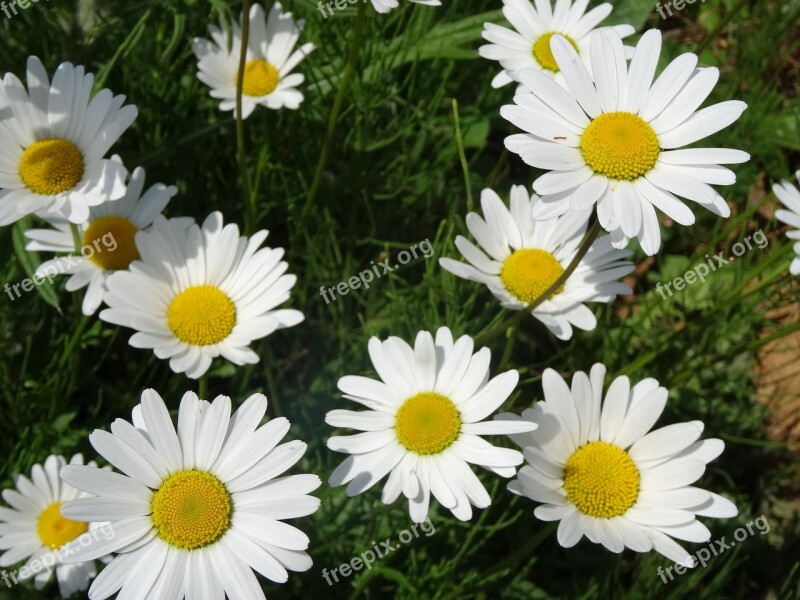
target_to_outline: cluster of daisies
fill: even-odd
[[[493,86],[517,83],[513,102],[500,113],[523,132],[506,138],[506,148],[543,173],[533,183],[533,195],[522,186],[512,187],[508,206],[494,190],[482,191],[481,214],[468,213],[465,224],[478,245],[461,235],[454,241],[467,263],[443,257],[441,267],[459,277],[486,285],[504,308],[530,313],[561,341],[598,324],[587,302],[609,302],[632,289],[620,280],[634,269],[627,243],[636,237],[645,253],[654,255],[662,245],[656,208],[684,226],[695,221],[686,199],[726,217],[731,209],[712,186],[734,183],[734,173],[721,165],[746,162],[746,152],[722,148],[683,148],[732,124],[746,107],[733,100],[700,109],[720,76],[716,68],[698,68],[695,54],[680,55],[656,77],[662,35],[648,30],[634,48],[622,45],[633,26],[598,27],[613,9],[607,3],[587,12],[588,0],[504,0],[504,14],[514,30],[487,22],[480,54],[501,64]],[[368,410],[330,410],[326,423],[359,433],[329,437],[328,448],[349,455],[329,476],[330,486],[346,485],[347,496],[362,494],[384,479],[381,500],[389,505],[404,495],[413,522],[428,519],[432,499],[464,522],[492,502],[471,464],[511,481],[507,489],[537,502],[536,518],[558,522],[558,542],[568,548],[584,537],[614,552],[653,550],[684,566],[693,566],[692,556],[676,541],[705,542],[711,534],[697,516],[731,518],[738,510],[728,499],[692,485],[724,448],[720,439],[700,439],[704,426],[697,421],[654,428],[669,394],[655,379],[614,378],[606,388],[606,367],[600,363],[566,381],[552,368],[543,373],[544,399],[520,415],[496,412],[515,392],[520,375],[513,369],[491,377],[490,350],[441,326],[436,332],[419,331],[412,345],[397,337],[370,340],[367,350],[378,379],[345,375],[337,384],[343,396]],[[176,426],[162,397],[147,389],[130,416],[90,435],[90,444],[111,467],[52,455],[1,494],[9,507],[0,509],[0,568],[26,561],[17,573],[42,588],[55,570],[62,596],[89,588],[89,597],[206,598],[264,598],[256,573],[276,583],[311,567],[308,536],[283,521],[314,514],[321,502],[310,494],[321,484],[317,474],[283,475],[302,458],[307,445],[299,441],[281,442],[291,427],[284,417],[265,421],[267,398],[256,393],[234,411],[228,396],[207,401],[188,391],[180,401]],[[58,254],[38,267],[37,275],[68,272],[67,291],[85,290],[82,313],[135,330],[129,345],[151,350],[175,372],[196,380],[220,356],[239,366],[259,361],[250,343],[303,320],[302,312],[284,307],[296,282],[279,248],[264,247],[267,230],[245,237],[217,211],[201,222],[162,214],[178,189],[158,182],[146,189],[144,169],[129,171],[110,149],[135,119],[137,110],[105,88],[92,95],[93,75],[65,62],[50,79],[40,60],[29,58],[26,85],[9,73],[0,84],[0,226],[34,214],[48,226],[27,231],[28,249]],[[315,47],[310,42],[297,46],[303,26],[276,1],[267,15],[257,3],[251,10],[241,93],[242,119],[259,107],[298,109],[304,75],[292,71]],[[194,39],[199,74],[222,110],[236,110],[243,21],[210,27],[211,40]],[[774,191],[786,207],[776,218],[800,229],[800,191],[784,181]],[[493,446],[484,436],[508,436],[521,450]],[[399,0],[371,0],[380,13],[396,8]],[[86,257],[80,250],[110,238],[115,242]],[[593,219],[608,235],[588,235]],[[789,268],[800,274],[800,257]]]

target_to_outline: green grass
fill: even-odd
[[[771,533],[753,537],[665,586],[655,570],[671,563],[659,555],[613,554],[584,540],[574,549],[561,549],[548,525],[532,517],[534,502],[509,494],[501,478],[480,473],[494,503],[463,524],[432,503],[435,535],[419,537],[374,565],[329,588],[320,575],[411,526],[406,504],[381,505],[379,487],[353,499],[324,482],[342,458],[324,446],[333,430],[323,422],[327,410],[350,407],[335,388],[339,376],[372,373],[366,347],[369,337],[395,335],[411,341],[418,330],[448,325],[455,334],[481,335],[508,317],[485,288],[451,276],[437,265],[439,256],[459,257],[452,240],[468,233],[463,218],[486,186],[507,197],[511,184],[529,185],[538,174],[502,148],[513,127],[499,116],[499,107],[511,101],[512,87],[494,91],[489,85],[497,66],[476,55],[483,21],[501,22],[500,2],[444,0],[441,8],[409,5],[384,17],[366,10],[362,43],[316,199],[303,216],[334,98],[347,60],[357,11],[349,8],[324,21],[312,0],[287,0],[283,4],[308,21],[303,37],[319,47],[303,64],[305,101],[297,112],[259,110],[244,123],[248,166],[257,205],[256,226],[270,230],[269,245],[286,247],[290,271],[299,277],[289,305],[305,312],[306,322],[255,343],[261,363],[242,368],[215,361],[208,379],[208,398],[224,393],[239,403],[258,390],[270,397],[269,417],[287,416],[293,424],[290,436],[308,442],[308,453],[293,471],[320,474],[322,509],[297,524],[311,536],[312,569],[281,586],[263,583],[270,598],[653,598],[795,598],[800,591],[797,453],[763,431],[768,411],[756,402],[755,370],[765,328],[782,337],[798,329],[769,317],[771,308],[799,302],[800,288],[787,274],[792,250],[780,226],[758,207],[775,205],[768,188],[800,166],[797,60],[800,50],[797,0],[747,2],[701,52],[701,64],[719,66],[723,74],[709,102],[737,98],[749,103],[743,118],[704,145],[743,148],[754,158],[737,168],[738,182],[720,191],[734,206],[734,216],[724,221],[696,207],[697,223],[690,228],[664,223],[661,252],[650,262],[636,246],[635,296],[610,305],[590,305],[600,321],[596,330],[561,343],[531,318],[523,322],[512,339],[492,338],[493,372],[505,351],[522,380],[504,409],[518,412],[542,397],[540,375],[547,366],[567,375],[600,361],[635,380],[653,376],[670,389],[670,401],[659,424],[699,419],[706,424],[704,436],[725,439],[727,451],[711,464],[699,484],[735,500],[741,514],[732,520],[705,519],[715,540],[763,514],[770,520]],[[222,15],[239,14],[239,4],[223,1],[96,2],[90,23],[80,18],[74,1],[40,1],[9,21],[0,15],[0,71],[23,75],[26,56],[37,54],[51,73],[61,61],[79,62],[98,75],[98,83],[126,96],[140,108],[136,122],[114,147],[129,168],[145,166],[149,183],[177,184],[180,192],[167,209],[168,216],[190,215],[201,221],[212,210],[222,210],[227,221],[244,224],[234,125],[198,80],[190,43]],[[80,315],[80,297],[65,291],[63,278],[50,290],[0,302],[0,444],[2,488],[50,453],[94,455],[87,434],[129,414],[144,388],[154,387],[175,410],[182,393],[198,386],[152,355],[127,345],[131,332]],[[614,21],[665,31],[661,68],[678,54],[695,49],[737,3],[731,0],[710,0],[687,7],[678,18],[662,21],[650,0],[617,0]],[[654,289],[760,228],[770,237],[768,247],[751,251],[708,278],[665,300]],[[327,305],[319,294],[320,286],[330,287],[426,238],[433,242],[435,257],[419,260]],[[0,282],[18,282],[44,256],[24,256],[19,226],[0,229]],[[8,591],[0,585],[0,598],[53,598],[55,586],[38,593],[22,585]],[[452,102],[457,101],[464,162],[460,155]],[[691,553],[703,545],[685,543]]]

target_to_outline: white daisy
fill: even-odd
[[[141,258],[131,264],[128,270],[115,272],[106,281],[107,291],[103,299],[109,307],[100,313],[100,319],[139,331],[130,338],[130,345],[139,348],[151,348],[159,359],[169,358],[172,370],[194,379],[204,375],[215,357],[222,356],[237,365],[258,363],[259,357],[248,344],[280,329],[297,325],[305,316],[295,309],[274,309],[288,299],[297,276],[284,274],[289,265],[282,260],[283,248],[259,248],[269,234],[265,229],[249,237],[239,236],[239,228],[234,224],[223,225],[221,212],[214,212],[209,215],[201,227],[194,223],[187,229],[180,223],[157,216],[151,227],[136,234],[136,242]]]
[[[550,40],[555,35],[560,35],[572,45],[589,72],[591,72],[589,45],[591,36],[600,23],[614,10],[610,3],[601,4],[587,13],[588,0],[577,0],[574,4],[569,0],[556,0],[554,9],[550,0],[535,0],[535,5],[529,0],[503,0],[503,13],[514,30],[491,23],[484,23],[483,38],[491,43],[479,48],[479,54],[485,58],[498,61],[504,69],[492,80],[492,87],[501,87],[513,81],[519,82],[519,70],[536,68],[564,85],[564,79],[551,51]],[[626,37],[636,32],[632,25],[611,26],[622,37]]]
[[[123,106],[124,96],[115,96],[106,88],[91,96],[94,75],[84,73],[84,67],[63,63],[57,68],[51,85],[44,67],[37,57],[33,56],[27,60],[27,89],[15,75],[6,73],[3,83],[5,101],[0,103],[0,167],[0,225],[8,225],[31,213],[45,211],[50,215],[62,216],[74,224],[87,221],[90,207],[121,198],[125,192],[126,170],[120,162],[103,158],[113,144],[132,123],[138,112],[134,105]]]
[[[645,379],[633,386],[625,376],[614,378],[602,402],[605,366],[596,363],[589,374],[575,372],[570,389],[562,378],[552,369],[545,370],[543,377],[544,401],[523,412],[522,419],[539,424],[536,432],[510,436],[523,450],[527,463],[509,485],[509,490],[542,503],[533,513],[543,521],[560,521],[556,537],[562,547],[572,547],[584,536],[618,554],[626,547],[638,552],[656,551],[676,562],[691,568],[694,559],[673,539],[699,543],[708,541],[711,533],[695,516],[730,518],[737,514],[737,509],[730,501],[712,492],[691,486],[704,472],[707,464],[722,453],[725,444],[719,439],[698,440],[705,426],[699,421],[669,425],[648,433],[664,409],[669,392],[654,379]],[[519,416],[501,413],[496,419],[518,422]]]
[[[263,9],[258,3],[251,6],[248,45],[242,91],[242,108],[243,118],[247,118],[258,104],[273,109],[287,108],[296,110],[304,99],[303,94],[295,88],[304,82],[304,74],[291,72],[299,62],[314,50],[314,43],[305,43],[297,50],[292,52],[304,25],[304,20],[293,20],[292,13],[284,12],[280,2],[275,2],[266,20]],[[212,42],[202,38],[194,38],[192,49],[198,60],[198,78],[211,88],[210,96],[221,99],[220,110],[226,111],[234,110],[241,46],[241,20],[227,28],[222,22],[219,27],[209,26]],[[233,42],[226,36],[225,31],[232,28]]]
[[[731,215],[727,203],[710,184],[729,185],[735,182],[735,174],[719,164],[746,162],[750,155],[738,150],[715,148],[676,149],[707,137],[733,123],[747,107],[743,101],[727,101],[697,111],[712,90],[720,74],[717,68],[696,69],[697,56],[688,52],[673,60],[653,84],[661,43],[661,33],[650,29],[640,40],[628,69],[620,37],[611,30],[601,30],[592,36],[590,46],[594,74],[593,79],[572,47],[562,36],[552,37],[551,48],[569,89],[560,86],[540,71],[526,70],[519,73],[522,84],[529,91],[515,95],[515,105],[503,106],[500,114],[527,133],[512,135],[506,139],[506,147],[532,166],[551,171],[539,177],[532,186],[544,201],[536,205],[535,219],[549,219],[571,210],[584,211],[596,205],[600,223],[612,236],[615,247],[625,247],[630,238],[638,237],[644,251],[651,256],[660,248],[660,229],[655,207],[682,225],[694,223],[693,213],[677,196],[692,200],[723,217]]]
[[[467,227],[489,257],[463,236],[457,236],[455,244],[470,264],[461,263],[449,258],[440,258],[440,265],[457,276],[486,285],[505,309],[521,310],[539,297],[561,276],[576,254],[586,231],[590,211],[574,212],[546,221],[535,221],[531,215],[532,207],[542,201],[536,196],[530,197],[524,186],[513,186],[510,211],[494,191],[487,189],[480,195],[484,218],[475,213],[469,213],[466,218]],[[613,248],[609,236],[603,236],[596,241],[560,290],[533,310],[531,314],[547,326],[550,331],[564,341],[572,336],[573,326],[585,330],[593,330],[597,323],[595,317],[584,302],[612,302],[618,294],[631,294],[631,287],[617,280],[633,271],[634,265],[628,259],[631,252]]]
[[[111,433],[96,429],[89,438],[95,450],[123,473],[70,465],[61,471],[62,479],[94,496],[69,502],[61,509],[65,515],[77,520],[106,520],[114,535],[92,541],[66,560],[89,560],[107,553],[119,553],[95,580],[88,594],[94,600],[102,600],[120,591],[120,597],[137,597],[152,600],[171,600],[176,598],[224,600],[226,594],[231,598],[266,598],[252,570],[277,583],[288,580],[287,571],[307,571],[313,563],[305,551],[310,540],[303,532],[281,521],[316,512],[321,502],[308,494],[320,485],[319,476],[302,474],[277,478],[303,456],[307,445],[297,440],[278,445],[291,426],[285,418],[275,418],[259,428],[268,404],[264,395],[254,394],[232,415],[230,398],[221,395],[211,403],[200,400],[191,391],[185,394],[179,406],[177,433],[162,398],[153,390],[145,390],[133,416],[133,424],[119,418],[111,424]]]
[[[496,410],[512,393],[518,381],[518,372],[510,370],[489,380],[490,350],[484,347],[473,355],[473,340],[465,334],[454,343],[450,329],[443,327],[436,332],[436,342],[428,331],[419,332],[413,349],[401,338],[391,337],[383,342],[373,336],[368,346],[373,365],[382,381],[356,376],[345,376],[337,383],[344,397],[369,407],[369,411],[332,410],[325,419],[330,426],[357,429],[366,432],[350,436],[333,436],[326,443],[331,450],[352,454],[331,473],[329,482],[333,487],[349,483],[346,492],[349,497],[364,492],[389,473],[382,495],[383,503],[390,504],[402,494],[408,499],[411,518],[417,523],[427,519],[431,494],[460,520],[469,520],[472,515],[471,505],[485,509],[490,503],[489,494],[466,463],[479,465],[503,477],[512,477],[524,458],[515,450],[495,447],[482,439],[481,435],[532,431],[537,425],[528,422],[504,423],[483,420]]]
[[[138,166],[133,173],[125,195],[122,199],[92,207],[87,221],[78,226],[81,245],[81,254],[75,254],[75,242],[69,222],[64,219],[49,219],[53,229],[36,229],[27,231],[25,235],[32,240],[26,246],[26,250],[65,253],[69,256],[59,257],[43,262],[35,272],[40,277],[56,274],[71,274],[65,288],[69,291],[75,291],[88,286],[82,305],[83,314],[90,315],[101,305],[107,277],[116,271],[127,269],[131,262],[140,258],[135,242],[136,233],[150,225],[177,192],[177,188],[159,183],[152,186],[142,196],[145,180],[145,170]],[[193,221],[189,218],[180,218],[184,226],[188,227]]]
[[[773,185],[773,192],[786,208],[777,210],[775,214],[776,218],[795,229],[788,231],[786,235],[789,239],[800,240],[800,193],[797,188],[787,180],[783,180]],[[793,260],[790,266],[790,274],[795,275],[800,274],[800,241],[794,244],[794,250],[797,256]],[[800,181],[800,169],[795,174],[797,180]]]
[[[15,484],[18,491],[9,489],[3,490],[2,497],[11,508],[0,507],[0,550],[5,550],[0,559],[0,567],[8,567],[24,560],[26,564],[16,572],[18,579],[34,578],[35,589],[42,589],[52,577],[53,564],[61,596],[66,598],[75,592],[86,590],[90,580],[97,575],[93,559],[71,564],[63,564],[59,551],[89,531],[90,527],[88,523],[71,520],[62,516],[60,509],[63,503],[81,497],[80,491],[61,481],[59,471],[67,464],[64,457],[51,455],[45,460],[44,465],[37,464],[33,466],[30,479],[22,475],[15,476]],[[70,460],[70,465],[83,465],[83,457],[79,453]]]
[[[373,6],[378,13],[386,14],[396,8],[398,8],[400,4],[400,0],[370,0]],[[419,4],[423,4],[429,6],[441,6],[441,0],[408,0],[411,2]]]

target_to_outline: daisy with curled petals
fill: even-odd
[[[0,171],[0,225],[8,225],[28,214],[44,211],[49,215],[61,216],[78,225],[88,220],[90,207],[121,198],[125,192],[126,170],[120,162],[104,158],[110,147],[131,124],[137,115],[136,106],[123,106],[124,96],[115,96],[105,88],[92,96],[93,75],[85,73],[83,67],[65,63],[58,66],[51,83],[41,61],[33,55],[27,62],[27,89],[17,77],[8,72],[3,80],[0,107]]]
[[[326,421],[330,426],[352,428],[365,432],[354,435],[331,437],[326,444],[331,450],[351,454],[331,474],[329,482],[332,486],[347,484],[346,492],[350,497],[364,492],[388,474],[381,500],[388,505],[402,494],[408,499],[411,519],[419,523],[427,519],[431,494],[458,519],[466,521],[472,517],[472,505],[482,509],[490,505],[489,495],[467,463],[476,464],[503,477],[512,477],[524,458],[516,450],[494,447],[479,436],[489,434],[506,434],[533,430],[537,426],[531,422],[504,423],[485,421],[512,393],[518,381],[518,372],[510,370],[489,380],[490,351],[486,347],[473,354],[473,340],[465,335],[454,342],[450,330],[444,326],[437,331],[435,340],[428,331],[419,331],[413,348],[400,338],[392,337],[383,342],[373,337],[369,342],[369,355],[381,381],[358,376],[344,376],[337,384],[345,397],[368,407],[369,411],[334,410],[327,414]]]
[[[505,309],[521,310],[541,296],[562,275],[577,253],[587,227],[590,211],[568,213],[547,221],[535,221],[531,215],[532,208],[541,201],[537,196],[530,197],[523,186],[513,186],[510,211],[496,193],[489,189],[482,191],[481,202],[484,218],[475,213],[469,213],[466,218],[467,227],[482,247],[483,251],[461,235],[456,238],[456,245],[470,265],[447,258],[440,258],[441,266],[457,276],[486,285]],[[631,287],[617,280],[633,271],[634,264],[628,260],[630,251],[613,248],[608,235],[595,241],[574,272],[557,292],[534,309],[531,314],[547,326],[552,333],[562,340],[570,339],[574,327],[585,330],[593,330],[597,323],[595,317],[584,302],[612,302],[618,294],[631,294]]]
[[[789,239],[800,240],[800,191],[786,179],[778,183],[774,184],[772,189],[776,196],[786,208],[777,210],[775,214],[776,218],[795,229],[791,230],[786,234]],[[796,255],[790,266],[790,274],[795,275],[800,274],[800,241],[795,243],[794,248]],[[798,170],[795,175],[800,182],[800,170]]]
[[[644,379],[632,387],[626,376],[614,378],[602,400],[606,367],[595,363],[588,376],[581,371],[574,374],[570,388],[554,370],[548,368],[543,375],[544,401],[523,412],[521,419],[537,423],[540,427],[532,433],[510,436],[524,451],[526,463],[509,487],[510,491],[541,503],[533,513],[542,521],[559,521],[557,537],[561,547],[573,547],[583,536],[617,554],[628,548],[638,552],[655,551],[686,567],[694,567],[694,560],[676,540],[700,543],[710,540],[710,532],[696,517],[730,518],[737,514],[736,506],[722,496],[690,485],[702,476],[707,464],[722,453],[725,444],[719,439],[698,440],[704,429],[703,422],[695,421],[670,425],[650,431],[665,407],[668,391],[653,378]],[[519,416],[501,413],[496,419],[518,422]]]
[[[152,186],[142,196],[145,180],[145,170],[138,166],[133,172],[124,197],[117,201],[103,204],[90,208],[89,220],[77,227],[81,242],[81,254],[75,254],[75,243],[69,222],[63,219],[50,219],[53,229],[40,229],[28,230],[25,234],[30,240],[25,249],[32,251],[46,251],[69,254],[43,262],[36,270],[37,277],[51,276],[55,273],[71,274],[65,288],[69,291],[75,291],[88,286],[82,305],[83,315],[93,315],[102,302],[106,279],[114,272],[127,269],[131,262],[140,258],[135,242],[135,236],[138,231],[147,228],[164,209],[170,200],[177,192],[177,188],[159,183]],[[194,222],[189,218],[179,218],[185,227]]]
[[[370,0],[373,6],[378,13],[387,13],[396,8],[399,7],[399,0]],[[418,4],[422,4],[430,6],[441,6],[441,0],[410,0],[410,1]],[[351,2],[354,0],[348,0]]]
[[[288,299],[297,276],[285,274],[288,264],[282,260],[283,248],[259,248],[269,233],[263,229],[250,237],[241,236],[235,223],[224,226],[221,212],[209,214],[201,228],[196,223],[187,228],[181,223],[158,216],[151,227],[136,234],[135,242],[141,258],[131,263],[128,270],[114,273],[106,281],[107,291],[103,299],[108,306],[99,315],[102,320],[138,330],[129,340],[132,347],[151,348],[160,359],[170,358],[170,369],[194,379],[204,375],[215,357],[222,356],[237,365],[258,363],[260,357],[248,346],[252,341],[301,322],[305,316],[296,309],[275,309]]]
[[[484,58],[498,61],[503,69],[492,81],[492,86],[498,88],[514,81],[519,82],[519,71],[525,69],[536,69],[553,78],[563,85],[564,79],[551,51],[550,40],[556,35],[560,35],[571,44],[586,67],[591,72],[589,45],[590,37],[600,23],[614,10],[610,3],[604,3],[587,12],[588,0],[556,0],[554,8],[550,0],[503,0],[503,14],[514,30],[491,23],[484,23],[483,38],[491,43],[479,48],[479,54]],[[623,39],[636,31],[633,26],[625,24],[612,27]]]
[[[316,474],[278,477],[297,462],[305,452],[306,444],[297,440],[278,445],[291,426],[285,418],[275,418],[259,428],[268,404],[264,395],[254,394],[232,415],[230,398],[221,395],[211,403],[198,399],[193,392],[186,393],[180,403],[177,430],[161,397],[153,390],[146,390],[133,415],[133,424],[119,418],[111,424],[111,433],[97,429],[89,438],[96,451],[123,473],[70,465],[60,471],[63,480],[93,496],[66,503],[61,511],[72,520],[105,520],[114,533],[83,546],[67,560],[88,560],[109,553],[119,553],[95,580],[88,594],[92,600],[102,600],[120,591],[120,597],[137,597],[152,600],[238,598],[266,598],[253,570],[272,581],[285,583],[288,571],[307,571],[313,563],[305,551],[310,541],[305,534],[282,520],[313,514],[321,502],[308,494],[321,484]]]
[[[549,219],[569,211],[584,211],[596,205],[600,224],[610,233],[615,247],[625,247],[631,238],[638,238],[644,251],[651,256],[659,250],[661,239],[656,207],[683,226],[694,223],[694,214],[677,196],[696,202],[724,218],[730,215],[730,207],[710,184],[729,185],[735,182],[735,174],[720,164],[746,162],[750,156],[743,151],[721,148],[680,148],[707,137],[735,122],[747,106],[743,101],[725,101],[697,111],[712,90],[719,76],[718,68],[696,68],[697,56],[688,52],[673,60],[653,83],[661,45],[661,33],[652,29],[642,36],[628,68],[619,34],[606,29],[593,34],[590,44],[593,77],[567,40],[557,35],[550,41],[554,57],[566,82],[566,90],[540,71],[524,70],[519,75],[526,92],[515,95],[515,105],[503,106],[501,114],[525,132],[507,137],[505,146],[532,166],[550,171],[537,179],[532,185],[543,201],[535,206],[534,219]]]
[[[267,19],[261,6],[255,3],[250,10],[248,44],[242,92],[242,117],[247,118],[258,104],[273,109],[297,109],[304,99],[303,94],[295,88],[304,82],[304,74],[291,72],[299,62],[314,50],[314,43],[306,43],[293,52],[304,24],[303,20],[294,21],[291,12],[284,12],[280,2],[274,2]],[[240,22],[227,27],[222,22],[219,27],[209,26],[212,41],[201,38],[194,38],[192,50],[198,60],[198,78],[211,88],[210,96],[221,99],[220,110],[226,111],[234,110],[242,39]],[[232,28],[233,39],[231,44],[224,32]]]
[[[60,551],[88,532],[91,524],[66,518],[60,512],[61,504],[82,496],[81,492],[60,479],[59,472],[67,463],[63,456],[50,455],[42,465],[38,464],[33,466],[30,478],[20,475],[15,478],[16,490],[7,489],[2,492],[3,498],[12,508],[0,507],[0,549],[5,551],[0,557],[0,567],[6,568],[25,559],[25,565],[17,571],[17,578],[24,579],[25,572],[34,577],[35,589],[42,589],[52,577],[51,565],[55,565],[55,574],[61,595],[65,598],[78,591],[86,590],[90,581],[97,574],[94,560],[79,561],[73,564],[63,564]],[[77,453],[70,461],[70,465],[83,465],[83,456]]]

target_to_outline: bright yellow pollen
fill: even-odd
[[[122,270],[127,268],[131,262],[140,258],[135,242],[135,238],[138,228],[128,220],[122,217],[112,215],[97,219],[91,223],[84,233],[82,240],[83,248],[91,247],[93,252],[89,257],[90,261],[102,269],[115,270]]]
[[[52,196],[74,188],[82,179],[84,172],[84,158],[79,149],[71,142],[61,139],[45,139],[34,143],[25,149],[19,164],[19,172],[22,180],[26,187],[38,195]]]
[[[44,509],[39,516],[37,522],[37,533],[43,545],[48,548],[53,549],[57,549],[74,540],[88,531],[88,523],[75,521],[63,517],[60,512],[61,502],[55,502]]]
[[[158,535],[169,544],[176,547],[189,550],[205,547],[217,541],[229,529],[232,510],[232,503],[230,494],[222,482],[210,473],[194,470],[183,470],[170,475],[153,495],[152,504],[152,520]]]
[[[244,77],[242,89],[242,93],[248,96],[261,97],[272,93],[276,88],[280,78],[279,73],[273,65],[264,60],[259,59],[248,61],[245,65]]]
[[[569,501],[583,514],[599,518],[611,518],[624,514],[636,501],[638,497],[640,481],[639,471],[633,461],[623,449],[605,442],[597,441],[588,443],[577,450],[566,463],[564,473],[564,487]]]
[[[178,339],[192,345],[203,346],[215,344],[225,339],[232,331],[236,323],[237,312],[234,304],[227,295],[216,287],[211,285],[200,285],[187,288],[173,299],[167,311],[168,324],[171,330]]]
[[[600,115],[590,123],[582,135],[580,148],[587,165],[596,173],[601,174],[610,179],[632,181],[644,175],[654,167],[660,152],[659,142],[656,134],[648,123],[636,115],[626,112],[614,112]]]
[[[542,68],[554,72],[558,72],[559,68],[552,53],[550,44],[551,38],[555,35],[560,35],[568,41],[577,52],[579,48],[572,38],[562,33],[556,32],[547,32],[537,39],[532,48],[532,54]]]
[[[546,251],[538,249],[522,249],[516,251],[506,259],[501,270],[500,278],[509,293],[519,300],[528,303],[532,302],[541,296],[564,272],[563,267],[553,255]],[[563,292],[565,286],[561,285],[553,295]]]
[[[408,450],[420,455],[438,454],[447,448],[458,438],[461,428],[462,421],[458,410],[452,401],[443,395],[433,392],[424,392],[407,399],[398,410],[395,424],[397,437],[400,443]]]

